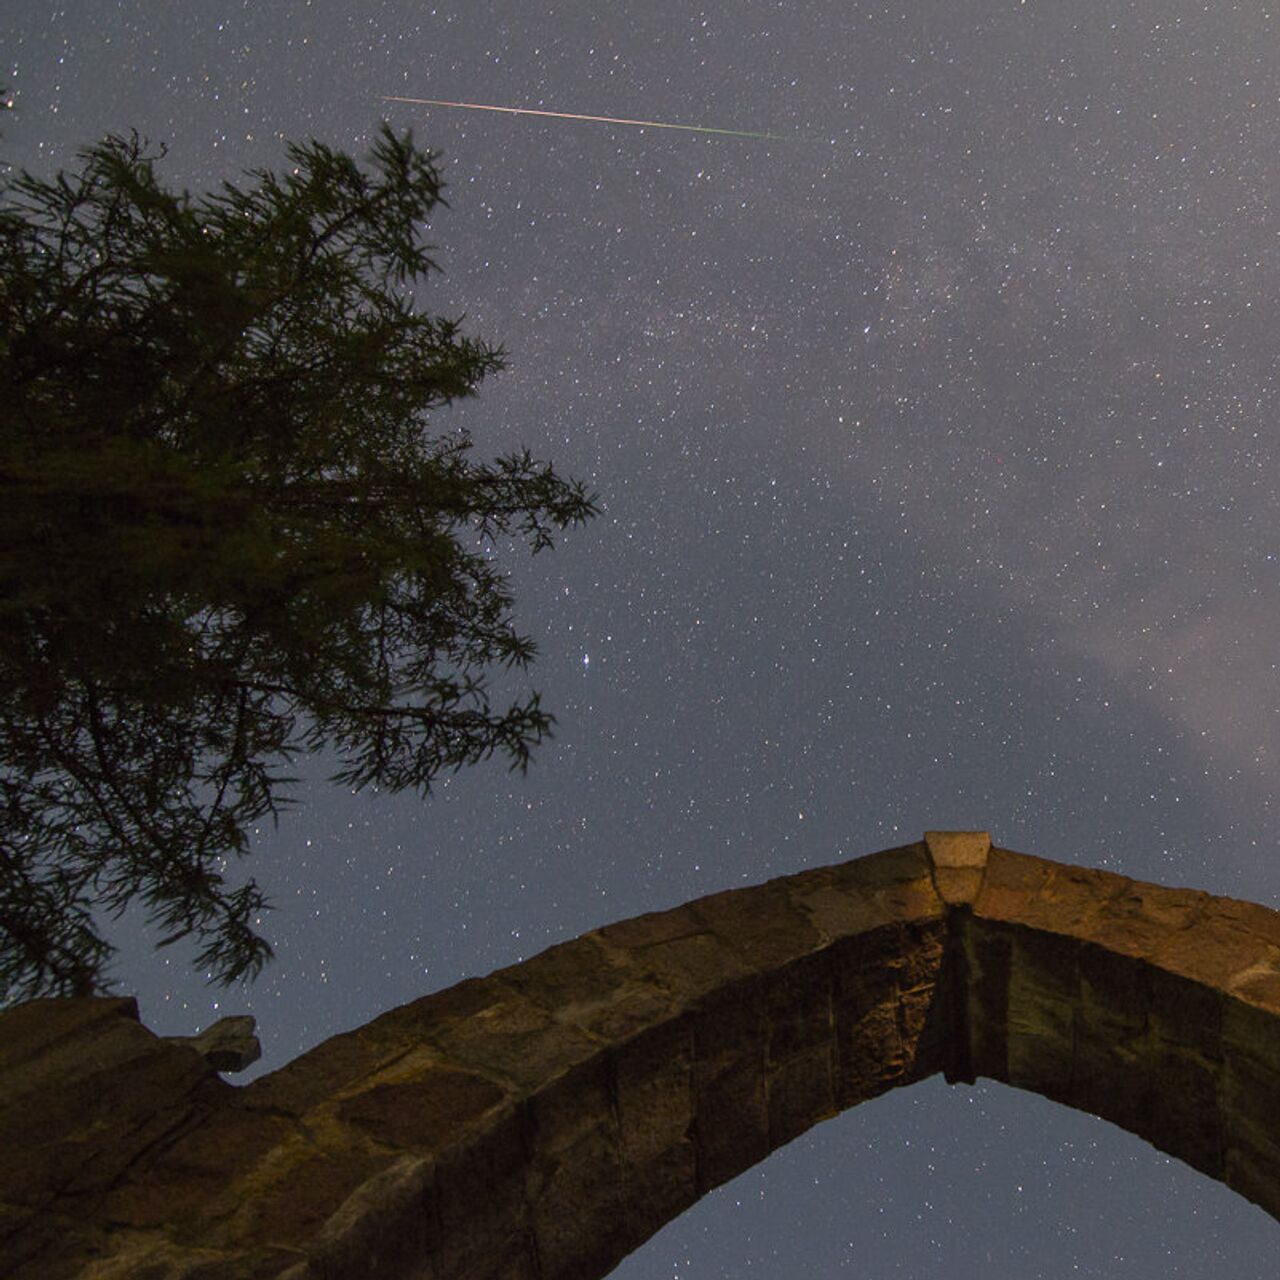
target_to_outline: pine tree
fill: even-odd
[[[503,353],[419,308],[418,294],[437,267],[421,238],[424,221],[444,200],[435,156],[383,127],[367,167],[317,142],[291,147],[286,176],[264,171],[198,199],[162,186],[155,153],[136,137],[112,137],[82,153],[80,170],[46,180],[20,173],[0,194],[0,631],[0,999],[101,990],[112,949],[95,926],[94,907],[118,915],[136,900],[163,935],[158,946],[194,935],[200,965],[222,984],[257,975],[272,953],[255,928],[269,903],[254,881],[229,891],[223,873],[248,850],[251,827],[286,803],[290,762],[302,751],[336,751],[343,785],[427,792],[437,775],[499,754],[520,769],[554,723],[535,693],[497,699],[493,674],[530,665],[536,646],[513,626],[513,600],[494,547],[516,538],[537,552],[596,510],[584,487],[523,452],[477,462],[465,431],[433,432],[430,418],[503,366]]]

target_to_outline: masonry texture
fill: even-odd
[[[553,1280],[598,1277],[697,1199],[821,1120],[887,1090],[941,1072],[952,1082],[987,1076],[1115,1121],[1280,1216],[1280,914],[1253,904],[1163,887],[992,848],[985,832],[929,832],[924,841],[604,927],[515,966],[396,1008],[242,1088],[226,1083],[193,1045],[158,1038],[140,1024],[133,1000],[37,1000],[0,1013],[0,1271],[19,1280],[251,1280]]]

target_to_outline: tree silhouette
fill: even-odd
[[[0,194],[0,684],[0,1000],[100,990],[112,949],[95,927],[94,906],[115,914],[140,901],[165,944],[195,935],[199,964],[223,985],[258,973],[272,952],[254,927],[268,903],[254,881],[229,891],[223,874],[247,850],[250,827],[286,803],[290,761],[301,751],[336,750],[343,784],[427,791],[437,774],[499,754],[521,769],[554,722],[534,693],[495,695],[493,674],[528,667],[536,648],[512,623],[513,598],[495,557],[501,544],[519,539],[537,553],[596,509],[583,487],[522,451],[479,463],[463,430],[431,435],[427,419],[502,367],[504,354],[419,309],[416,293],[437,268],[421,238],[423,221],[443,200],[435,156],[383,126],[367,167],[317,142],[289,147],[286,176],[264,171],[198,199],[163,188],[145,142],[113,136],[81,153],[81,168],[46,180],[20,173]]]

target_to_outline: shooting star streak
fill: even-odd
[[[641,120],[493,105],[384,95],[382,101],[422,105],[432,105],[456,109],[478,110],[518,115],[525,115],[646,128],[659,128],[767,140],[792,141],[796,139],[780,135],[647,120]]]

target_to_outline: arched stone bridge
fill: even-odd
[[[604,927],[512,967],[394,1009],[240,1089],[223,1081],[193,1048],[153,1037],[129,1000],[37,1000],[0,1016],[0,1274],[53,1280],[73,1276],[138,1280],[376,1280],[389,1277],[554,1280],[600,1276],[698,1198],[821,1120],[887,1090],[941,1072],[952,1082],[989,1076],[1116,1122],[1280,1216],[1280,914],[1263,907],[994,849],[984,832],[933,832],[924,841]]]

